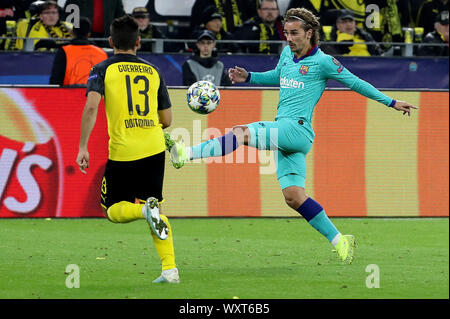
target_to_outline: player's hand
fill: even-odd
[[[82,173],[86,174],[86,168],[90,167],[89,166],[89,155],[88,151],[84,149],[80,149],[77,156],[76,162],[80,169]]]
[[[418,107],[412,105],[406,102],[402,101],[396,101],[396,104],[392,107],[398,111],[403,111],[403,115],[408,114],[409,117],[410,115],[411,109],[418,109]]]
[[[228,73],[229,77],[233,84],[245,82],[248,76],[248,72],[244,69],[236,66],[234,68],[230,68],[228,71]]]

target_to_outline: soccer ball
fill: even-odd
[[[213,83],[208,81],[198,81],[191,85],[188,90],[187,95],[187,102],[190,109],[195,112],[199,114],[208,114],[212,112],[216,109],[219,104],[220,100],[220,95],[219,91]]]

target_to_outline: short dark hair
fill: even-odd
[[[39,13],[41,13],[45,10],[49,9],[53,7],[57,9],[59,9],[60,8],[57,2],[52,0],[48,0],[43,3],[39,5]]]
[[[74,25],[73,32],[76,38],[87,38],[89,34],[91,31],[91,23],[88,17],[80,17],[79,26],[77,29]]]
[[[139,27],[134,18],[129,15],[124,15],[124,16],[114,19],[110,27],[111,36],[114,48],[121,50],[131,50],[135,48],[137,39],[139,35]]]

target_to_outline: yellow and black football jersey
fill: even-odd
[[[156,66],[134,55],[128,54],[117,54],[94,66],[91,70],[87,85],[87,93],[94,90],[104,97],[108,125],[109,143],[109,159],[119,161],[133,161],[159,153],[165,150],[165,145],[162,127],[159,122],[158,111],[170,108],[171,104],[166,85]]]

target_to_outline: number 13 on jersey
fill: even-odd
[[[146,76],[140,75],[134,76],[133,81],[130,75],[125,75],[126,84],[127,92],[128,112],[131,117],[134,113],[135,109],[138,116],[146,116],[149,112],[149,95],[148,97],[149,89],[149,81]],[[142,90],[137,89],[139,94],[143,96],[144,100],[144,105],[143,110],[140,104],[136,104],[134,106],[133,100],[132,91],[133,93],[132,84],[139,85],[142,87],[142,85],[140,85],[143,81],[144,87]]]

